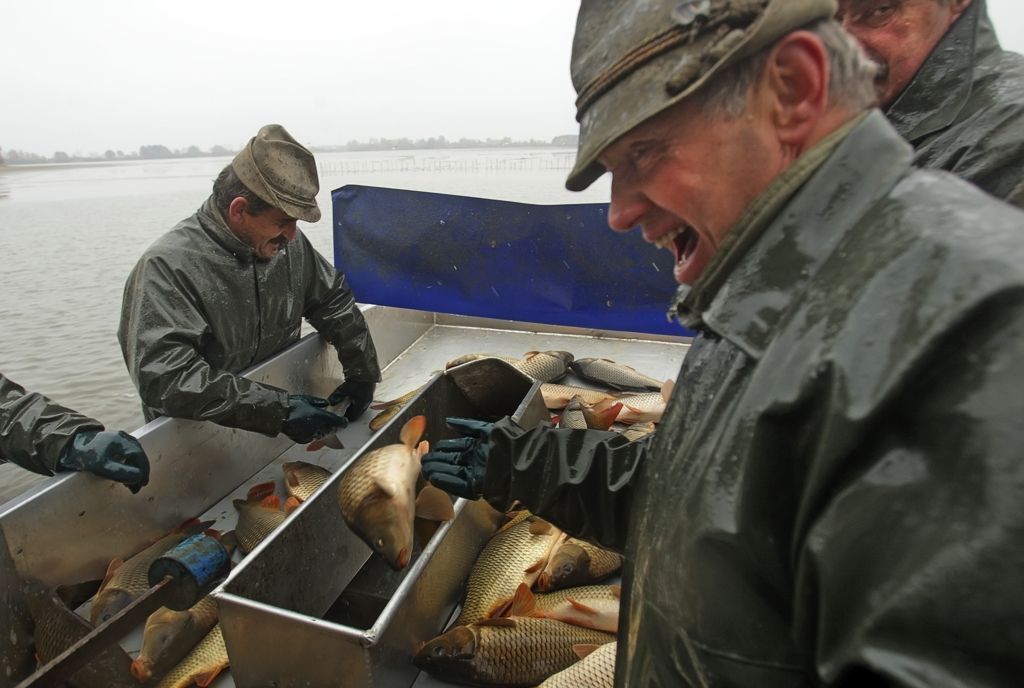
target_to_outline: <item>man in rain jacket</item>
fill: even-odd
[[[839,0],[839,21],[853,34],[880,68],[876,78],[881,106],[895,129],[915,147],[914,165],[950,171],[1000,198],[1024,208],[1024,56],[1001,49],[983,0]]]
[[[368,328],[343,275],[318,253],[296,226],[297,219],[315,223],[321,216],[315,198],[319,185],[314,157],[279,125],[266,125],[215,180],[212,194],[199,210],[154,243],[140,259],[126,282],[118,337],[128,369],[140,393],[147,421],[161,415],[208,421],[271,435],[283,432],[297,442],[308,442],[346,425],[365,411],[381,374]],[[240,376],[241,372],[298,340],[302,318],[306,318],[337,351],[346,380],[328,399],[296,394]],[[344,417],[326,411],[326,405],[350,401]]]
[[[437,442],[424,458],[424,475],[441,488],[507,509],[515,500],[570,532],[625,551],[616,686],[1014,686],[1024,670],[1024,589],[1019,583],[1024,564],[1024,396],[1024,214],[947,173],[912,168],[913,151],[878,110],[871,109],[873,66],[834,20],[835,1],[582,0],[571,62],[581,128],[577,161],[566,186],[582,190],[606,170],[612,173],[609,224],[621,232],[639,226],[644,239],[673,250],[680,289],[674,313],[697,332],[654,438],[630,443],[617,434],[449,419],[466,436]]]
[[[24,388],[0,373],[0,462],[11,462],[33,472],[46,475],[67,471],[85,471],[107,479],[123,483],[135,494],[148,483],[149,461],[138,440],[124,432],[107,432],[101,423],[56,403],[41,394],[26,392]]]

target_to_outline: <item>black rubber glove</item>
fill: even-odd
[[[448,417],[445,421],[449,427],[466,436],[460,438],[440,440],[435,444],[434,449],[422,457],[422,473],[431,484],[453,495],[470,499],[476,499],[482,496],[488,456],[491,449],[488,437],[495,424],[478,420]]]
[[[82,430],[74,435],[59,457],[57,466],[59,470],[85,471],[107,479],[125,484],[134,493],[138,493],[148,482],[150,469],[148,459],[139,441],[123,431],[113,432],[94,430]]]
[[[346,418],[324,410],[328,405],[328,400],[308,395],[288,395],[288,415],[280,430],[296,443],[306,444],[327,434],[345,428],[348,424]]]
[[[331,406],[338,405],[348,398],[351,402],[345,412],[345,417],[350,421],[355,421],[366,411],[373,399],[376,382],[356,379],[347,379],[329,396],[328,401]]]

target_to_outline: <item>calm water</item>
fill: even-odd
[[[6,252],[0,283],[0,370],[19,383],[99,420],[110,429],[134,430],[143,423],[136,392],[126,371],[116,337],[123,283],[141,252],[159,236],[192,212],[207,198],[213,180],[230,158],[202,159],[0,169],[0,244]],[[547,204],[608,201],[608,181],[604,178],[583,193],[570,193],[562,186],[572,160],[573,151],[544,149],[393,152],[318,154],[322,189],[318,200],[325,215],[318,224],[299,224],[316,248],[330,259],[332,254],[330,190],[351,183],[457,194]],[[3,464],[0,468],[0,504],[43,479],[16,467]]]

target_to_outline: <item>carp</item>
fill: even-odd
[[[246,499],[237,499],[232,502],[239,512],[238,521],[234,533],[240,549],[246,554],[250,552],[272,532],[286,520],[287,514],[281,510],[281,499],[274,493],[275,485],[274,481],[257,485],[249,489]]]
[[[41,662],[46,663],[53,659],[86,636],[93,628],[89,622],[68,608],[56,594],[37,581],[27,580],[25,584],[27,605],[34,624],[34,635],[35,652]],[[132,660],[119,645],[112,645],[105,648],[85,666],[75,672],[68,684],[82,688],[132,688],[138,685],[132,675],[130,669]]]
[[[614,422],[622,407],[622,403],[616,403],[609,407],[599,410],[584,401],[578,396],[574,396],[562,412],[559,423],[559,427],[573,429],[591,429],[608,430]]]
[[[466,626],[458,626],[424,644],[412,659],[417,667],[443,680],[451,680],[486,686],[533,686],[574,664],[579,659],[572,646],[584,644],[599,645],[615,641],[614,635],[549,619],[519,617],[489,619]]]
[[[500,616],[505,612],[510,598],[521,582],[531,586],[542,571],[553,549],[562,537],[562,533],[552,525],[524,510],[519,512],[488,541],[471,570],[466,586],[466,594],[459,616],[452,625],[466,625],[489,617]]]
[[[601,645],[577,645],[573,647],[574,652],[581,657],[581,661],[558,673],[553,675],[540,684],[540,688],[576,688],[583,686],[590,688],[613,688],[614,682],[617,642],[612,642]]]
[[[574,361],[571,365],[572,371],[580,378],[606,386],[621,390],[660,390],[663,383],[637,371],[632,367],[602,358],[586,358]]]
[[[650,422],[656,423],[660,422],[672,393],[674,389],[674,381],[668,380],[663,385],[660,392],[628,395],[621,395],[614,401],[621,402],[623,406],[615,420],[620,423],[631,424]],[[610,406],[610,402],[604,402],[597,406],[598,410],[603,410]]]
[[[521,372],[534,379],[544,383],[554,382],[568,374],[574,356],[569,352],[553,350],[554,351],[530,351],[525,353],[521,359],[485,354],[466,354],[446,363],[445,370],[472,361],[490,358],[494,358],[505,361]]]
[[[545,618],[555,619],[571,624],[612,633],[617,631],[619,615],[621,589],[620,585],[601,585],[576,587],[551,593],[536,595],[525,584],[521,584],[511,599],[507,616]]]
[[[111,562],[99,591],[93,600],[90,610],[90,619],[95,626],[108,620],[131,603],[149,589],[148,570],[153,561],[190,536],[202,532],[212,525],[214,521],[200,522],[196,519],[192,519],[126,560],[118,558]]]
[[[417,494],[416,489],[421,473],[421,456],[430,450],[428,442],[418,442],[426,427],[426,417],[419,415],[406,422],[400,433],[401,443],[380,447],[357,459],[342,477],[338,489],[338,500],[345,523],[395,570],[405,569],[412,557],[414,520],[416,516],[435,521],[445,521],[454,518],[453,504],[447,494],[428,483]]]
[[[621,434],[631,442],[632,442],[642,438],[654,432],[656,428],[655,423],[649,421],[642,423],[635,423],[626,428]]]
[[[218,608],[212,597],[206,596],[186,611],[176,611],[163,607],[151,614],[145,623],[141,651],[131,666],[131,673],[139,682],[146,682],[154,676],[162,675],[178,663],[211,631],[218,619]]]
[[[202,688],[209,686],[220,673],[229,666],[229,658],[220,625],[216,624],[212,629],[192,650],[185,658],[160,680],[155,688],[186,688],[197,684]]]
[[[606,578],[620,569],[623,562],[623,556],[588,542],[573,538],[569,538],[562,541],[550,557],[544,570],[538,578],[536,588],[541,592],[549,592],[560,589],[589,584]]]
[[[288,494],[300,501],[305,501],[331,477],[331,472],[324,468],[304,461],[285,462],[282,466],[285,478],[285,486]]]
[[[597,410],[601,411],[606,409],[617,401],[613,395],[601,391],[572,386],[546,383],[541,385],[541,391],[546,407],[550,410],[557,410],[564,409],[574,397],[579,397],[583,402],[593,405],[606,404]]]

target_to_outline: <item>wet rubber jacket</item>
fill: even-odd
[[[915,149],[914,165],[949,171],[979,186],[992,195],[1024,208],[1024,56],[1001,49],[983,0],[975,0],[939,43],[908,86],[886,113],[897,130]]]
[[[302,318],[306,318],[337,351],[347,378],[380,381],[380,372],[371,336],[343,275],[315,251],[302,232],[270,261],[255,260],[251,249],[231,233],[210,199],[194,214],[155,242],[138,261],[125,286],[118,337],[129,372],[139,391],[147,421],[161,415],[202,420],[272,435],[277,434],[287,414],[287,391],[237,375],[298,340]]]
[[[715,285],[699,284],[679,304],[683,323],[698,330],[661,424],[651,442],[626,443],[622,438],[590,431],[519,429],[506,418],[492,433],[483,496],[500,509],[516,499],[566,530],[626,551],[616,686],[790,687],[819,685],[1016,686],[1024,669],[1024,375],[1024,214],[948,174],[910,168],[912,152],[877,111],[858,124]]]
[[[100,422],[57,404],[41,394],[26,392],[24,388],[0,373],[0,461],[14,463],[33,472],[52,476],[56,471],[57,462],[64,448],[74,435],[81,430],[103,430],[104,426]]]

